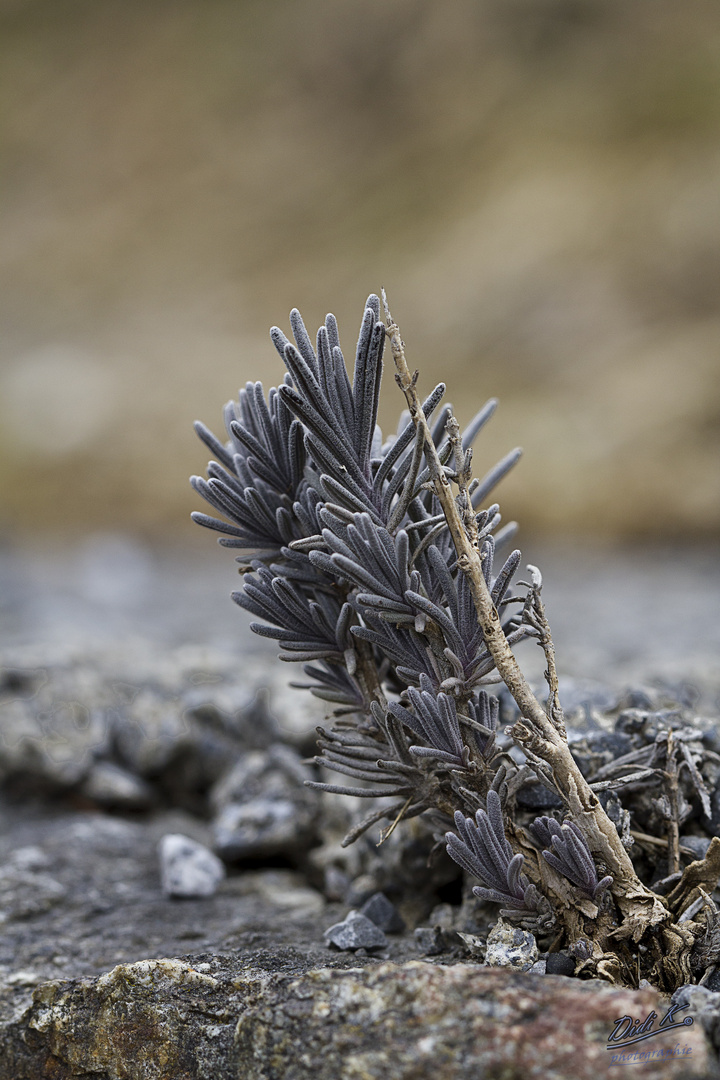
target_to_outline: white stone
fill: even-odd
[[[509,967],[528,971],[539,958],[539,953],[536,941],[532,933],[523,930],[499,919],[497,923],[488,936],[485,960],[486,966]]]
[[[183,898],[206,897],[214,894],[220,882],[225,877],[225,869],[221,860],[201,843],[181,834],[166,834],[159,843],[159,851],[162,889],[166,896]]]

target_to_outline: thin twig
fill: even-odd
[[[533,578],[532,591],[532,600],[534,620],[534,624],[540,633],[539,643],[543,650],[547,666],[544,674],[548,687],[548,698],[546,706],[546,710],[561,735],[566,738],[564,716],[559,697],[559,681],[556,664],[554,645],[541,594],[542,578],[539,569],[533,566],[528,567]]]
[[[630,829],[630,835],[641,844],[645,844],[665,848],[669,847],[667,838],[661,837],[654,837],[652,835]],[[679,850],[680,854],[694,858],[696,857],[695,852],[680,843]]]
[[[410,795],[402,806],[391,824],[385,832],[381,832],[380,839],[376,846],[379,847],[388,839],[402,819],[406,811],[413,800],[414,795]]]
[[[676,873],[680,870],[680,865],[678,809],[678,768],[675,753],[672,729],[667,732],[667,760],[664,776],[666,790],[670,808],[670,812],[667,824],[668,854],[668,875]]]

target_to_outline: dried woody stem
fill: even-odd
[[[548,663],[548,679],[551,689],[548,712],[539,703],[526,680],[507,641],[485,580],[475,520],[468,497],[466,467],[461,468],[456,454],[456,476],[459,482],[460,498],[456,500],[446,470],[441,463],[416,388],[418,372],[410,373],[399,329],[392,319],[384,291],[382,296],[398,384],[403,391],[412,420],[422,434],[431,484],[445,516],[458,557],[458,566],[466,575],[484,638],[499,673],[519,707],[522,718],[510,730],[518,743],[549,766],[572,819],[582,831],[591,849],[602,859],[613,878],[612,892],[625,920],[614,936],[639,940],[647,930],[668,920],[670,913],[662,900],[639,880],[616,829],[585,779],[570,752],[559,707],[553,651],[548,629],[543,645]],[[541,608],[535,611],[547,627]]]
[[[672,731],[670,730],[667,735],[665,783],[669,807],[669,812],[667,824],[668,858],[668,876],[678,873],[680,869],[680,845],[678,815],[678,766],[676,758]]]

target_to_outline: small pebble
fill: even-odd
[[[181,834],[165,834],[159,844],[160,869],[163,893],[169,897],[187,898],[211,896],[215,893],[220,882],[225,877],[225,869],[221,860],[203,845]]]
[[[424,955],[436,955],[446,951],[447,946],[442,929],[437,926],[432,927],[419,927],[414,930],[414,937],[419,951]]]
[[[488,936],[485,962],[487,966],[496,967],[510,967],[528,971],[539,958],[537,943],[532,933],[524,931],[500,919]]]
[[[575,958],[560,952],[548,954],[546,962],[546,973],[555,975],[570,976],[574,975],[576,963]]]
[[[439,927],[450,934],[454,933],[454,927],[457,911],[450,903],[440,903],[433,908],[428,918],[428,925]]]
[[[378,882],[375,876],[369,873],[363,873],[353,879],[347,892],[345,902],[354,907],[360,907],[378,891]]]
[[[93,765],[81,788],[83,795],[102,806],[123,809],[146,809],[153,803],[153,791],[150,785],[140,777],[109,761],[100,761]]]
[[[360,913],[369,919],[385,933],[401,933],[405,928],[405,923],[394,904],[381,892],[377,892],[366,901],[360,909]]]
[[[692,853],[695,860],[701,860],[705,858],[710,842],[710,838],[694,835],[682,836],[680,840],[681,847],[688,848]]]
[[[328,900],[333,901],[345,902],[347,896],[350,888],[350,879],[348,875],[338,867],[331,865],[325,868],[323,892]]]
[[[483,961],[485,956],[486,943],[484,939],[477,935],[458,931],[457,933],[462,942],[465,949],[473,959]]]
[[[344,951],[355,951],[360,949],[371,950],[385,948],[388,943],[384,933],[369,918],[352,909],[344,920],[330,927],[323,935],[326,943]]]
[[[517,793],[517,803],[525,809],[542,810],[558,808],[562,806],[562,801],[558,796],[542,784],[538,783],[524,785]]]
[[[315,839],[319,800],[316,792],[305,786],[305,780],[312,779],[312,773],[303,763],[298,753],[286,745],[278,744],[265,751],[253,750],[244,754],[210,791],[210,801],[216,815],[213,822],[214,848],[225,861],[266,860],[282,856],[294,863],[311,847]]]

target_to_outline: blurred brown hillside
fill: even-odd
[[[0,531],[123,528],[182,536],[192,508],[201,508],[186,478],[203,470],[208,454],[190,430],[196,416],[218,430],[221,406],[249,377],[275,384],[282,373],[266,332],[298,305],[312,330],[333,309],[350,354],[365,296],[384,285],[425,388],[444,378],[463,421],[490,395],[501,397],[501,410],[477,450],[478,472],[519,442],[527,457],[506,484],[502,508],[535,532],[614,537],[709,537],[720,529],[720,5],[706,0],[346,0],[0,0],[0,39],[3,212],[0,368]],[[401,402],[390,378],[381,419],[392,427]]]

